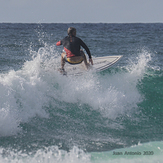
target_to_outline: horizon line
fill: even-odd
[[[0,22],[0,24],[162,24],[163,22]]]

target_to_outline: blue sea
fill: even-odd
[[[163,23],[143,24],[106,24],[102,23],[94,24],[23,24],[1,23],[0,26],[0,163],[92,163],[163,163]],[[114,55],[123,55],[122,59],[112,67],[102,72],[90,72],[86,73],[81,76],[63,76],[57,70],[60,66],[60,55],[63,49],[62,46],[56,46],[56,42],[67,36],[67,30],[71,25],[77,29],[77,36],[81,38],[88,46],[91,52],[93,58],[98,57]]]

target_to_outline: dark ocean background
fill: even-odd
[[[154,163],[161,163],[163,159],[163,23],[153,24],[81,24],[13,24],[1,23],[0,26],[0,162],[5,163],[39,162],[52,163],[90,163],[95,162],[106,163],[145,163],[149,162]],[[60,66],[60,57],[63,47],[57,47],[56,42],[67,36],[67,27],[74,26],[77,30],[77,36],[81,38],[88,46],[93,57],[97,57],[115,55],[123,55],[123,58],[114,66],[100,73],[90,72],[80,76],[62,76],[57,70]]]

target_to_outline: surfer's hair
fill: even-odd
[[[69,36],[73,36],[73,33],[77,31],[76,30],[74,27],[69,27],[67,31],[67,32]]]

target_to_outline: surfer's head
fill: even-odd
[[[67,33],[68,31],[68,35],[71,36],[76,36],[76,29],[73,27],[69,27]]]

